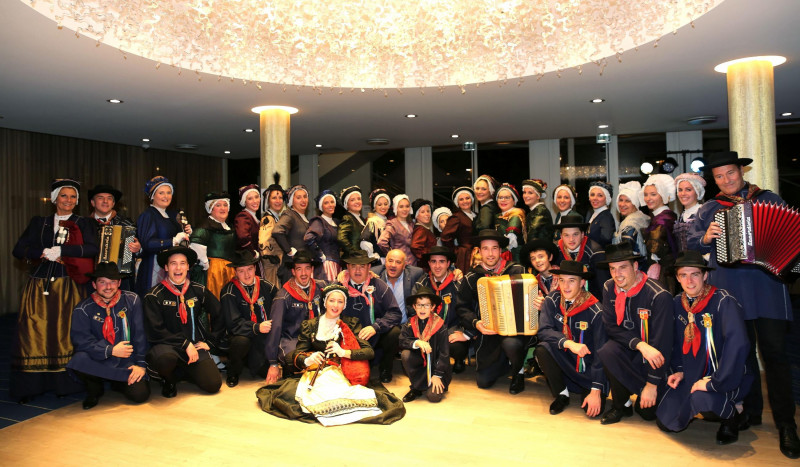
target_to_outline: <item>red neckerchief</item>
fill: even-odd
[[[616,320],[617,326],[621,324],[624,316],[626,299],[630,297],[636,296],[643,287],[647,280],[647,276],[643,271],[639,271],[640,276],[638,282],[626,292],[621,290],[615,284],[615,294],[616,292],[615,305]]]
[[[413,331],[415,338],[420,339],[428,343],[430,339],[444,324],[444,320],[436,314],[432,313],[429,318],[423,331],[420,333],[418,325],[419,319],[417,315],[412,316],[409,320],[409,323]],[[420,349],[423,361],[423,366],[427,366],[427,360],[425,357],[425,353]]]
[[[94,218],[97,223],[104,226],[108,225],[112,225],[111,224],[112,219],[116,216],[116,211],[112,209],[109,216],[105,218],[106,220],[105,222],[99,221],[101,220],[96,217]]]
[[[254,304],[258,301],[260,294],[260,279],[257,275],[255,278],[255,282],[252,296],[249,295],[244,287],[241,283],[238,278],[234,277],[231,282],[235,285],[242,295],[245,301],[249,306],[251,313],[251,322],[257,323],[258,321],[254,309],[255,311]],[[266,319],[266,316],[263,317]],[[262,310],[263,313],[263,307]]]
[[[186,280],[181,291],[177,290],[168,279],[161,280],[161,282],[170,292],[179,297],[180,301],[179,308],[179,313],[182,324],[187,324],[187,313],[184,294],[189,290],[190,281]]]
[[[348,290],[350,297],[358,297],[360,296],[364,298],[367,304],[371,304],[371,301],[367,294],[363,293],[369,286],[370,281],[371,277],[371,274],[367,274],[367,278],[362,285],[362,292],[353,287],[350,283],[350,278],[349,271],[344,271],[343,277],[343,281]]]
[[[562,333],[570,340],[574,340],[568,322],[569,318],[587,309],[599,301],[592,295],[588,291],[582,290],[573,302],[569,310],[565,310],[565,300],[563,295],[561,295],[560,304],[560,310],[563,316],[563,326]]]
[[[95,303],[99,306],[104,308],[106,312],[106,315],[102,329],[104,338],[113,346],[115,342],[115,333],[112,315],[112,308],[119,302],[122,293],[118,290],[109,302],[105,303],[99,295],[99,294],[95,292],[91,295]]]
[[[454,277],[453,273],[451,271],[445,278],[441,285],[437,288],[435,279],[432,273],[429,273],[429,277],[431,288],[435,291],[437,296],[441,297],[441,292],[453,281]],[[443,301],[435,310],[436,314],[441,314],[441,310],[443,306]]]
[[[501,275],[507,264],[507,260],[503,258],[501,258],[501,259],[494,268],[490,269],[487,269],[484,265],[483,269],[487,271],[487,275],[490,276],[497,276]]]
[[[750,184],[748,188],[747,193],[744,198],[736,195],[727,195],[721,192],[716,195],[715,199],[718,203],[727,208],[733,207],[734,205],[741,204],[748,200],[752,199],[763,191],[758,186],[754,184]]]
[[[555,290],[558,290],[558,283],[557,278],[555,274],[552,275],[551,288],[547,288],[544,284],[544,282],[542,279],[542,272],[536,275],[538,285],[543,294],[546,295]]]
[[[716,291],[716,287],[711,285],[706,284],[700,294],[690,307],[688,297],[684,291],[681,295],[681,302],[684,309],[688,314],[689,323],[684,330],[683,354],[687,354],[691,350],[696,357],[699,350],[701,338],[700,331],[695,321],[695,315],[703,311]]]
[[[307,294],[297,285],[295,280],[290,280],[285,283],[283,287],[292,297],[299,301],[307,304],[309,312],[309,319],[314,319],[312,302],[315,294],[315,280],[311,279],[309,291]]]
[[[577,256],[574,260],[580,262],[582,258],[585,251],[585,247],[588,241],[588,237],[584,235],[584,237],[578,250]],[[564,244],[563,238],[558,240],[558,246],[563,255],[564,259],[571,259],[570,252],[566,248]]]

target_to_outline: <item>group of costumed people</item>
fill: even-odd
[[[335,425],[354,422],[391,423],[403,417],[405,404],[423,396],[434,403],[444,399],[454,374],[463,372],[473,351],[477,386],[485,389],[510,376],[509,393],[522,393],[527,378],[543,373],[553,396],[550,414],[559,414],[576,398],[588,416],[610,425],[636,412],[665,431],[682,431],[696,418],[718,421],[717,443],[736,442],[739,430],[761,423],[763,404],[755,347],[760,349],[782,452],[792,459],[800,456],[785,343],[791,312],[787,286],[758,266],[718,264],[714,245],[722,231],[712,216],[717,211],[751,199],[783,203],[777,195],[744,182],[742,169],[752,161],[730,152],[708,156],[705,168],[722,192],[704,204],[706,180],[697,174],[652,175],[642,184],[633,180],[614,189],[602,180],[590,183],[588,198],[591,209],[584,216],[574,211],[578,193],[565,183],[552,190],[555,218],[545,204],[549,185],[541,179],[524,179],[519,188],[486,175],[452,193],[452,207],[435,207],[431,201],[375,189],[365,196],[358,186],[322,191],[313,199],[318,215],[310,216],[308,188],[248,185],[238,189],[240,211],[229,226],[230,195],[209,192],[204,203],[208,216],[195,229],[170,208],[174,186],[164,177],[153,177],[144,188],[151,205],[136,219],[136,240],[127,247],[139,261],[135,278],[120,273],[114,263],[95,263],[100,225],[135,225],[112,209],[123,193],[103,184],[88,191],[93,210],[89,218],[74,215],[81,185],[67,178],[52,184],[53,215],[34,218],[14,248],[14,255],[31,263],[31,277],[23,292],[17,337],[13,347],[11,396],[22,400],[52,389],[62,395],[86,387],[85,409],[96,405],[108,380],[135,403],[149,398],[149,379],[160,381],[164,397],[175,397],[179,383],[187,379],[209,394],[218,391],[222,383],[218,365],[226,364],[226,385],[235,388],[245,367],[266,384],[256,392],[262,409],[276,416]],[[478,279],[528,273],[537,277],[539,329],[535,336],[503,336],[485,325],[478,302]],[[411,387],[401,399],[386,390],[398,353]],[[679,216],[668,206],[677,199],[683,208]],[[615,202],[622,221],[617,222],[609,207]]]

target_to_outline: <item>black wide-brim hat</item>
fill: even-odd
[[[679,253],[672,268],[673,272],[677,272],[679,268],[686,267],[694,267],[706,271],[714,270],[714,267],[709,267],[707,263],[700,252],[693,250],[687,250]]]
[[[483,229],[477,235],[473,237],[473,245],[480,246],[480,242],[486,240],[494,240],[498,242],[500,248],[507,248],[509,241],[506,237],[496,230],[492,229]]]
[[[449,248],[442,246],[435,246],[430,248],[430,250],[422,255],[421,254],[421,259],[425,264],[429,261],[431,256],[438,255],[445,256],[451,263],[456,261],[456,256]]]
[[[593,276],[592,272],[588,271],[583,263],[571,260],[565,260],[560,263],[558,268],[549,269],[550,274],[576,276],[585,279],[589,279]]]
[[[608,267],[609,263],[624,261],[639,261],[645,257],[634,253],[632,244],[628,241],[623,241],[617,244],[610,244],[605,247],[605,259],[596,263],[599,266]]]
[[[103,184],[99,184],[88,190],[89,199],[91,199],[96,195],[102,193],[106,193],[110,194],[114,197],[115,203],[119,201],[123,196],[122,192],[116,189],[109,185]]]
[[[413,306],[418,298],[422,298],[426,297],[430,299],[432,305],[432,309],[434,309],[440,305],[442,300],[432,289],[428,287],[423,286],[418,288],[415,294],[411,295],[405,299],[407,306]]]
[[[186,258],[190,267],[197,263],[197,253],[189,247],[181,246],[174,246],[166,250],[159,252],[157,256],[157,264],[163,268],[169,261],[170,257],[176,254],[183,254]]]
[[[284,256],[284,264],[287,268],[292,269],[297,264],[309,264],[313,267],[319,267],[322,263],[317,260],[308,250],[304,249],[297,251],[293,257],[290,257],[287,255]]]
[[[94,280],[101,278],[105,278],[113,280],[118,280],[122,279],[126,277],[126,275],[119,272],[117,264],[114,262],[102,262],[95,265],[94,272],[84,274],[88,277]]]
[[[705,157],[705,163],[703,169],[711,169],[717,167],[734,164],[740,166],[746,166],[752,163],[754,159],[748,158],[739,158],[737,151],[726,151],[724,152],[713,153]]]
[[[530,260],[530,253],[535,251],[542,250],[546,251],[555,258],[558,254],[558,249],[552,240],[542,239],[534,239],[525,244],[521,249],[519,254],[520,262],[524,267],[529,268],[533,266]]]
[[[585,222],[584,218],[578,213],[571,212],[565,216],[561,217],[560,223],[554,225],[555,229],[559,230],[559,231],[565,228],[578,228],[584,232],[588,229],[589,223]]]
[[[231,267],[234,268],[248,266],[258,263],[260,258],[256,254],[256,253],[250,250],[238,250],[234,252],[233,257],[231,262],[227,264],[227,267]]]
[[[369,256],[365,250],[359,250],[342,259],[342,263],[343,262],[347,264],[362,265],[371,263],[375,260]]]

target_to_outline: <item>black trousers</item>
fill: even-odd
[[[424,361],[422,357],[421,352],[417,349],[405,350],[401,351],[401,361],[410,381],[410,388],[422,391],[430,402],[440,402],[444,396],[444,391],[440,394],[433,393],[432,386],[429,387],[427,381],[427,369],[424,365]],[[452,377],[452,367],[449,367],[449,371],[441,378],[446,392]]]
[[[130,385],[125,382],[108,380],[96,376],[73,370],[78,377],[86,384],[87,396],[99,398],[103,394],[105,381],[110,381],[112,389],[122,392],[126,398],[135,403],[141,403],[147,401],[150,395],[150,389],[149,382],[143,378],[142,380]]]
[[[537,346],[534,353],[536,360],[545,376],[552,395],[555,398],[563,392],[567,387],[564,381],[563,371],[548,350],[543,346]],[[582,388],[581,397],[581,402],[591,393],[591,388]],[[603,413],[605,406],[605,397],[601,394],[601,407],[600,412]]]
[[[388,332],[377,335],[377,340],[374,346],[376,353],[376,358],[379,363],[379,369],[382,370],[386,369],[391,370],[393,366],[393,360],[399,349],[400,326],[395,326],[388,331]]]
[[[796,429],[795,414],[796,407],[793,399],[791,377],[791,368],[786,352],[786,342],[790,326],[790,321],[762,318],[754,320],[749,320],[745,322],[752,350],[748,356],[747,364],[756,376],[749,393],[743,401],[744,412],[750,415],[761,416],[763,408],[763,398],[758,361],[756,354],[756,345],[763,361],[769,403],[772,410],[774,422],[777,428],[789,428]]]
[[[449,343],[449,355],[453,358],[455,362],[462,362],[466,359],[471,341],[459,341],[455,342]]]
[[[611,372],[606,369],[604,370],[610,385],[612,398],[612,407],[616,409],[623,409],[630,398],[632,394],[621,382],[615,378]],[[656,411],[659,399],[657,401],[652,407],[646,408],[641,408],[639,405],[640,398],[637,398],[635,409],[643,419],[650,421],[656,419]]]
[[[218,369],[214,361],[206,350],[199,350],[200,359],[193,363],[189,364],[187,355],[184,351],[182,356],[174,348],[170,347],[168,350],[160,349],[158,357],[155,358],[153,365],[160,376],[170,383],[175,384],[185,375],[202,390],[208,393],[215,393],[219,391],[222,383],[221,377]]]
[[[502,376],[508,371],[512,376],[518,373],[523,367],[526,354],[526,344],[529,339],[529,336],[508,336],[502,337],[501,346],[502,353],[499,358],[489,365],[485,367],[481,367],[477,372],[477,385],[481,388],[489,388]]]
[[[227,372],[229,376],[239,376],[242,372],[244,361],[247,356],[251,346],[251,341],[249,338],[242,336],[234,336],[230,341],[230,345],[228,353],[229,360],[227,366]]]

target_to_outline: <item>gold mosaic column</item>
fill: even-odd
[[[776,137],[774,91],[774,67],[786,61],[781,57],[751,57],[721,64],[715,70],[727,73],[727,80],[730,138],[730,150],[738,152],[740,157],[752,158],[753,162],[745,172],[745,179],[763,188],[778,192],[778,172],[776,148]]]
[[[282,106],[262,106],[251,109],[260,116],[260,154],[261,184],[262,188],[267,186],[273,182],[273,173],[279,172],[281,184],[285,187],[291,186],[290,157],[290,116],[299,110],[295,108]]]

